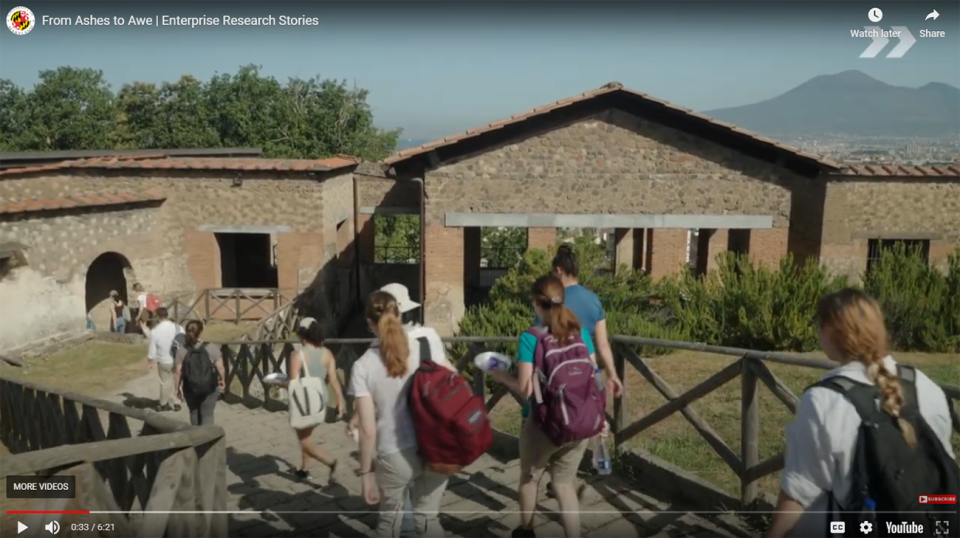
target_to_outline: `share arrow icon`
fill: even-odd
[[[936,21],[939,16],[939,13],[934,9],[933,11],[926,16],[925,21],[932,19]]]

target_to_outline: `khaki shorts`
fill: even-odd
[[[544,471],[549,467],[552,481],[557,484],[568,484],[575,483],[578,469],[588,444],[587,440],[580,441],[559,447],[554,444],[539,427],[532,417],[527,417],[523,423],[520,438],[520,457],[521,481],[532,480],[538,480]]]

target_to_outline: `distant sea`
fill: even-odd
[[[397,145],[397,151],[411,148],[419,146],[432,141],[432,139],[424,138],[409,138],[398,140]]]

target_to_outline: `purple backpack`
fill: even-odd
[[[606,419],[605,412],[606,398],[602,380],[595,377],[596,366],[590,355],[588,348],[579,333],[562,343],[549,334],[545,328],[537,327],[526,331],[538,338],[534,359],[532,415],[544,433],[558,446],[594,437],[601,432]]]

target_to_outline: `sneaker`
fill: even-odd
[[[159,407],[158,410],[161,412],[172,411],[172,407],[168,404],[166,404],[164,405]]]
[[[296,469],[292,474],[297,478],[302,480],[306,480],[310,477],[309,473],[304,469]]]
[[[180,404],[174,404],[173,407],[173,411],[175,412],[179,412],[182,408]]]
[[[536,538],[536,535],[533,529],[526,529],[522,527],[518,527],[511,532],[511,538]]]

